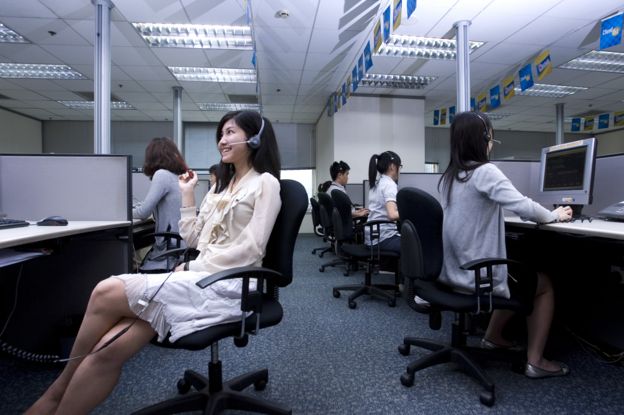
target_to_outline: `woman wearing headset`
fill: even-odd
[[[570,219],[572,214],[571,207],[559,207],[550,211],[518,192],[507,177],[493,164],[488,161],[494,140],[491,122],[485,114],[473,112],[465,112],[456,115],[451,125],[451,152],[449,164],[440,181],[442,188],[444,260],[440,281],[452,286],[458,291],[474,292],[474,272],[460,269],[460,265],[472,260],[489,257],[506,257],[505,232],[503,208],[525,218],[541,223]],[[526,376],[533,378],[540,378],[567,375],[570,369],[563,363],[546,360],[543,354],[553,314],[554,304],[553,288],[547,275],[538,272],[537,287],[527,287],[520,278],[508,277],[507,266],[502,265],[494,268],[494,294],[505,298],[516,297],[533,298],[533,313],[527,317],[528,334]],[[503,328],[513,314],[509,310],[495,310],[481,344],[485,348],[508,348],[512,344],[501,336]]]
[[[26,414],[86,414],[104,400],[114,388],[125,362],[156,336],[161,342],[167,335],[172,342],[197,330],[240,319],[241,280],[220,281],[201,290],[195,283],[204,277],[224,269],[261,264],[269,237],[281,206],[279,177],[280,171],[279,151],[272,126],[256,112],[243,111],[227,113],[219,123],[216,140],[221,157],[216,186],[205,197],[197,215],[193,189],[197,182],[197,175],[191,172],[180,176],[179,185],[182,195],[180,232],[189,245],[201,251],[196,259],[181,265],[172,274],[128,274],[111,277],[99,283],[93,291],[82,323],[71,353],[72,358],[57,379]],[[105,347],[100,347],[115,336],[116,340]]]

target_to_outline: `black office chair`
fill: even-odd
[[[319,200],[321,224],[324,230],[326,239],[331,243],[331,251],[335,253],[336,249],[335,244],[335,237],[332,219],[332,213],[334,206],[333,200],[329,194],[320,191],[317,196]],[[335,258],[333,260],[323,264],[319,267],[319,272],[324,272],[325,268],[341,265],[345,265],[345,261],[340,258]]]
[[[415,372],[440,363],[453,362],[462,370],[477,380],[486,390],[480,394],[480,401],[489,407],[495,403],[495,388],[493,383],[474,359],[511,361],[513,370],[522,373],[525,352],[498,349],[494,350],[467,346],[468,327],[470,316],[482,313],[488,313],[496,309],[512,310],[524,315],[530,314],[532,310],[532,301],[521,301],[492,296],[492,266],[512,263],[520,265],[514,261],[498,258],[488,258],[472,261],[462,266],[463,269],[474,270],[476,280],[475,284],[476,290],[474,294],[462,294],[454,291],[448,286],[437,281],[442,268],[443,256],[442,224],[443,216],[442,208],[436,199],[424,191],[413,188],[402,188],[397,195],[397,202],[399,214],[402,219],[401,236],[401,271],[406,285],[404,295],[409,306],[419,312],[429,314],[429,327],[437,331],[441,326],[441,311],[451,311],[455,313],[450,346],[426,339],[406,336],[399,348],[399,352],[404,355],[409,355],[411,346],[418,346],[434,352],[410,363],[401,378],[401,383],[408,387],[414,384]],[[415,295],[429,302],[428,306],[417,304],[414,299]],[[536,273],[528,273],[522,277],[537,279]],[[481,275],[481,269],[486,269],[486,276]]]
[[[328,241],[322,226],[320,216],[320,206],[317,200],[313,198],[310,198],[311,210],[314,234],[322,238],[324,242],[328,242]],[[325,245],[321,247],[315,248],[311,251],[314,256],[318,251],[321,251],[318,257],[322,257],[326,252],[330,252],[332,249],[331,243],[330,245]]]
[[[183,238],[177,233],[168,231],[164,232],[152,233],[144,236],[153,240],[152,247],[143,258],[137,269],[138,273],[164,273],[174,269],[176,265],[184,261],[179,256],[186,251],[182,245]],[[163,251],[158,255],[154,255],[154,248],[158,245],[167,248]]]
[[[350,200],[346,194],[338,190],[334,190],[331,195],[335,205],[332,215],[332,220],[336,244],[336,252],[347,264],[362,262],[365,266],[365,278],[363,284],[354,284],[335,287],[332,290],[333,296],[337,298],[341,296],[340,291],[354,291],[348,298],[348,307],[354,309],[357,305],[355,299],[363,295],[368,295],[385,299],[392,308],[396,305],[396,295],[398,291],[398,270],[395,271],[395,284],[372,284],[372,274],[376,272],[382,258],[387,258],[396,261],[399,255],[392,251],[381,250],[377,243],[370,246],[355,243],[355,230],[351,213],[351,205]],[[359,226],[367,228],[373,242],[379,238],[380,232],[380,225],[395,222],[383,221],[368,221]]]
[[[228,270],[214,274],[198,282],[197,285],[203,288],[215,282],[226,279],[243,278],[241,312],[251,313],[239,322],[223,324],[192,333],[172,343],[167,342],[160,344],[166,347],[191,350],[201,350],[211,347],[211,359],[208,365],[208,378],[192,370],[186,370],[183,378],[178,381],[178,390],[182,395],[140,410],[134,414],[167,414],[180,412],[201,410],[205,414],[215,414],[227,409],[233,409],[274,414],[291,414],[291,409],[241,392],[252,383],[257,390],[263,390],[268,381],[268,369],[263,369],[239,376],[227,382],[223,382],[221,363],[218,357],[218,341],[227,337],[234,337],[234,343],[239,347],[245,347],[248,341],[248,334],[255,334],[260,329],[278,324],[282,319],[283,311],[279,301],[279,288],[289,285],[292,280],[293,251],[298,232],[308,204],[307,195],[302,185],[292,180],[281,180],[281,192],[282,206],[269,240],[262,268],[254,267],[244,267]],[[249,291],[249,281],[257,278],[257,291]],[[198,391],[187,394],[192,385]]]

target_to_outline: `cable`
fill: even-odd
[[[593,354],[598,356],[598,361],[609,364],[624,363],[624,351],[614,354],[606,352],[597,345],[589,341],[583,337],[578,334],[570,328],[566,326],[566,329],[577,341],[583,350],[590,352]]]

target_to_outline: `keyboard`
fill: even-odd
[[[0,229],[5,229],[9,228],[20,227],[29,226],[29,222],[23,220],[0,218]]]

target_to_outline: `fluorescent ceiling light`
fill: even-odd
[[[222,49],[252,50],[253,46],[250,26],[244,26],[200,25],[186,24],[145,23],[133,23],[133,25],[150,46],[155,47],[168,47]]]
[[[204,111],[227,111],[250,110],[259,110],[259,104],[231,103],[198,103],[199,108]]]
[[[441,59],[454,60],[456,57],[456,41],[453,39],[444,39],[420,37],[401,35],[391,35],[390,40],[382,45],[376,55],[381,55],[418,58],[427,59]],[[469,41],[469,50],[470,53],[482,46],[485,42],[473,41]]]
[[[492,120],[499,120],[512,115],[511,113],[499,113],[485,112],[485,113],[491,121]]]
[[[568,96],[580,91],[589,89],[585,87],[568,86],[560,85],[539,84],[535,84],[531,87],[523,91],[517,87],[513,89],[517,95],[533,96],[542,97],[555,97],[555,98]]]
[[[172,74],[180,81],[193,81],[216,82],[249,83],[256,83],[256,72],[252,69],[210,68],[206,67],[168,67]]]
[[[438,78],[434,76],[419,76],[403,75],[377,74],[367,73],[361,82],[363,86],[388,88],[403,89],[421,89],[428,85],[428,84]]]
[[[94,107],[94,101],[84,101],[77,100],[73,101],[56,101],[61,104],[66,106],[72,109],[83,110],[92,110]],[[111,101],[110,106],[111,110],[136,110],[133,106],[124,101]]]
[[[560,68],[571,69],[596,71],[622,73],[624,73],[624,53],[601,51],[595,51],[593,50],[566,63],[559,66]]]
[[[62,80],[77,79],[85,79],[85,77],[80,73],[65,65],[39,64],[0,63],[0,78],[42,79],[58,79]]]
[[[22,36],[1,23],[0,24],[0,43],[31,43]]]

